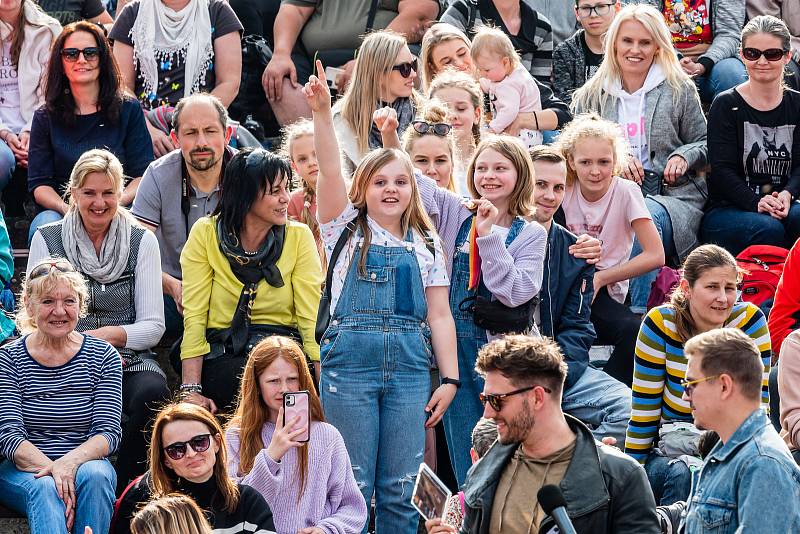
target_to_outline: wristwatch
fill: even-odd
[[[455,386],[456,386],[457,389],[461,387],[462,384],[460,380],[444,377],[443,376],[440,380],[441,385],[451,384]]]

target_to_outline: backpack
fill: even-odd
[[[651,290],[646,305],[648,310],[666,303],[669,299],[670,295],[674,289],[680,282],[680,271],[665,265],[661,267],[656,277],[651,286]]]
[[[751,245],[741,252],[736,259],[738,267],[747,271],[743,278],[741,286],[742,293],[741,297],[743,301],[750,302],[758,306],[768,300],[773,299],[780,279],[783,272],[785,262],[790,252],[785,248],[769,245]]]

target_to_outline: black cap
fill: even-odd
[[[560,488],[556,485],[545,485],[537,492],[537,498],[544,511],[547,515],[552,515],[553,509],[560,507],[566,507],[566,501]]]

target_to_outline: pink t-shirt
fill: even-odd
[[[579,188],[574,186],[568,187],[562,204],[566,219],[567,228],[577,235],[585,233],[602,240],[602,255],[600,261],[595,266],[597,270],[603,270],[627,262],[630,256],[635,235],[631,222],[640,219],[651,219],[639,186],[634,182],[615,176],[606,194],[595,202],[590,202],[583,197]],[[608,285],[609,296],[623,304],[628,290],[629,280],[624,280]]]

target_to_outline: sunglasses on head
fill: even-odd
[[[443,137],[448,135],[452,128],[450,124],[444,123],[429,123],[425,121],[418,121],[412,121],[412,126],[416,132],[422,135],[428,134],[432,134]]]
[[[192,448],[197,453],[202,453],[209,449],[211,441],[211,434],[202,434],[194,437],[187,441],[181,442],[176,442],[167,446],[163,449],[172,460],[179,460],[183,458],[187,451],[187,446]]]
[[[73,48],[65,48],[61,50],[61,54],[64,59],[69,62],[74,62],[78,60],[80,54],[83,54],[85,61],[93,61],[99,59],[100,51],[99,47],[87,47],[83,49]]]
[[[780,48],[772,48],[765,50],[761,50],[756,48],[748,47],[742,49],[742,56],[749,61],[756,61],[763,55],[768,61],[773,62],[779,61],[786,55],[787,51]]]
[[[407,78],[411,75],[412,69],[414,72],[418,72],[418,62],[417,57],[411,61],[399,64],[393,66],[391,70],[397,70],[403,78]]]
[[[531,385],[533,386],[526,387],[503,394],[491,394],[479,393],[479,400],[484,406],[487,402],[491,406],[494,411],[498,412],[502,410],[504,400],[512,396],[532,390],[537,387],[542,387],[545,392],[549,393],[553,392],[549,388],[537,385]]]
[[[43,263],[38,265],[31,270],[28,280],[32,280],[50,273],[53,268],[63,273],[75,272],[76,271],[73,265],[65,260],[58,260]]]

